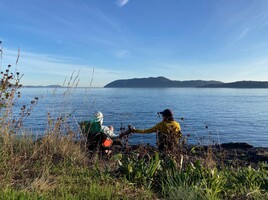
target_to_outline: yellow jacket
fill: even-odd
[[[175,146],[179,144],[180,138],[182,137],[180,124],[178,122],[174,121],[162,121],[151,128],[143,130],[138,130],[140,129],[133,130],[134,133],[148,133],[157,132],[158,139],[157,142],[159,150],[170,149],[174,148]]]
[[[147,129],[142,130],[136,129],[132,132],[136,133],[150,133],[157,132],[166,133],[177,132],[177,133],[181,131],[181,128],[179,123],[175,121],[163,121],[159,123],[154,126],[154,127]]]

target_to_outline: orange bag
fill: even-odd
[[[113,143],[113,140],[109,138],[105,138],[102,142],[102,146],[108,148],[106,147],[111,147]]]

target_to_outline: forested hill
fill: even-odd
[[[147,78],[138,78],[119,80],[114,81],[104,86],[106,88],[160,88],[166,88],[171,87],[175,88],[184,87],[191,87],[212,88],[268,88],[268,81],[239,81],[235,82],[225,83],[218,81],[213,81],[215,80],[209,81],[199,80],[179,81],[171,80],[164,77],[151,77]]]
[[[199,80],[179,81],[175,81],[168,79],[164,77],[151,77],[149,78],[137,78],[131,79],[117,80],[110,83],[104,86],[106,88],[148,88],[157,87],[155,88],[172,87],[201,87],[206,85],[209,84],[213,85],[218,84],[222,84],[222,82],[216,81],[207,81]]]

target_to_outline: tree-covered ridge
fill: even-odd
[[[183,81],[171,80],[161,76],[161,77],[138,78],[128,79],[116,80],[104,86],[106,88],[154,88],[152,87],[159,88],[166,88],[170,87],[174,88],[185,87],[196,87],[217,88],[268,88],[268,81],[239,81],[227,83],[225,83],[218,81],[212,80],[208,81],[202,80],[191,80]]]
[[[208,84],[222,84],[222,82],[216,81],[193,80],[185,81],[179,81],[171,80],[161,76],[161,77],[138,78],[129,79],[119,80],[114,81],[104,86],[104,87],[109,88],[122,88],[120,87],[129,88],[133,88],[138,87],[136,88],[151,87],[197,87],[201,87]]]

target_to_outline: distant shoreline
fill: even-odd
[[[104,88],[234,88],[257,89],[261,88],[264,89],[268,88],[268,81],[239,81],[227,83],[222,82],[213,80],[208,81],[200,80],[178,81],[168,79],[164,77],[151,77],[147,78],[137,78],[129,79],[117,80],[110,83],[104,86]]]
[[[64,88],[64,87],[59,85],[55,85],[41,86],[42,85],[34,86],[31,85],[27,86],[21,86],[24,88]]]
[[[258,88],[252,87],[233,87],[85,87],[81,86],[83,87],[77,87],[75,88],[82,89],[88,89],[92,88],[97,89],[172,89],[170,88],[178,89],[182,88],[203,89],[268,89],[268,87],[263,88],[259,87]],[[24,86],[21,88],[42,88],[55,89],[59,88],[60,89],[70,88],[72,87],[59,86],[55,87],[45,86]]]
[[[50,85],[44,86],[40,85],[36,86],[32,85],[22,86],[25,88],[135,88],[139,89],[142,88],[223,88],[246,89],[268,89],[268,81],[239,81],[227,83],[222,82],[213,80],[206,81],[202,80],[195,80],[181,81],[171,80],[164,77],[150,77],[148,78],[138,78],[128,79],[116,80],[107,84],[103,87],[82,87],[76,86],[78,87],[72,87],[57,85]]]

